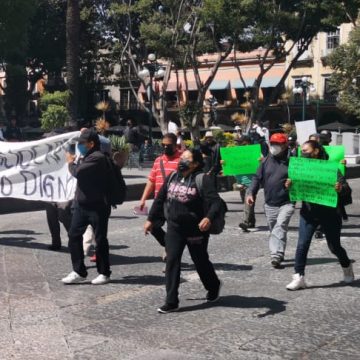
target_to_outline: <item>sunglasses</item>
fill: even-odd
[[[170,144],[166,144],[162,143],[161,146],[164,148],[168,147],[172,147],[174,145]]]

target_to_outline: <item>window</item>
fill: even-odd
[[[219,104],[224,104],[226,100],[227,101],[229,97],[228,96],[229,90],[228,89],[224,90],[212,90],[210,91],[211,95],[215,97]]]
[[[336,31],[327,33],[327,49],[330,50],[336,49],[340,44],[340,31],[339,27]]]
[[[131,89],[121,89],[120,92],[120,109],[123,110],[132,110],[137,109],[138,105],[138,102],[136,97],[133,93]]]
[[[198,95],[198,91],[196,90],[190,90],[192,91],[188,91],[188,100],[192,102],[197,100]]]

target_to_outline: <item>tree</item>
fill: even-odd
[[[80,43],[80,9],[79,0],[67,0],[66,25],[66,69],[67,85],[70,92],[70,97],[68,110],[70,115],[71,122],[75,124],[78,118],[79,87],[80,65],[79,51]]]
[[[230,38],[234,44],[234,57],[236,58],[236,50],[243,52],[258,49],[257,53],[259,72],[253,84],[245,84],[241,70],[241,66],[238,66],[239,75],[245,88],[250,88],[250,120],[253,122],[261,120],[270,104],[279,97],[284,90],[284,83],[289,74],[301,56],[308,48],[314,38],[320,31],[332,31],[340,24],[348,20],[359,8],[359,1],[352,1],[324,0],[320,1],[302,0],[289,1],[285,0],[270,1],[248,0],[207,0],[205,9],[207,18],[215,23],[220,19],[224,19],[216,24],[220,36]],[[282,77],[266,101],[260,101],[261,82],[267,73],[277,64],[293,53],[296,48],[296,54],[288,65]]]
[[[17,115],[22,116],[25,110],[29,94],[28,88],[26,68],[26,55],[28,43],[28,28],[33,14],[36,8],[36,0],[5,0],[1,2],[0,23],[0,63],[5,70],[7,81],[6,88],[1,87],[5,94],[5,106],[8,113],[15,111]]]
[[[360,68],[359,64],[360,48],[360,27],[356,27],[350,34],[350,38],[348,43],[341,46],[334,51],[329,57],[329,64],[335,71],[331,77],[331,86],[333,90],[339,94],[338,99],[338,106],[347,113],[354,115],[360,120]]]
[[[222,48],[220,39],[216,37],[213,24],[207,23],[203,15],[204,1],[176,0],[165,0],[161,2],[149,0],[140,0],[138,1],[113,1],[111,14],[114,21],[114,33],[116,38],[115,49],[116,59],[121,59],[124,68],[130,66],[133,74],[137,74],[146,60],[148,54],[152,52],[162,59],[165,70],[165,74],[158,97],[150,105],[157,122],[164,133],[167,129],[167,105],[166,92],[172,70],[185,72],[189,67],[193,70],[198,90],[198,95],[191,118],[188,124],[193,136],[198,136],[198,130],[202,118],[203,106],[206,92],[215,77],[221,63],[231,52],[231,43],[226,49]],[[200,79],[198,56],[206,51],[210,51],[217,54],[217,58],[207,79]],[[145,87],[150,85],[142,80]],[[185,78],[185,88],[187,88],[187,82]]]

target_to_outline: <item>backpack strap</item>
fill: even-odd
[[[163,159],[160,159],[160,168],[162,175],[164,183],[166,179],[166,174],[164,164]]]
[[[203,181],[205,173],[198,173],[195,178],[195,182],[196,186],[201,198],[203,198]]]

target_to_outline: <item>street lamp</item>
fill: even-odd
[[[151,142],[152,138],[153,114],[153,99],[154,95],[153,90],[153,80],[158,80],[162,79],[165,75],[165,71],[161,65],[157,62],[156,55],[152,53],[150,53],[147,58],[148,62],[143,65],[143,69],[138,72],[138,76],[145,82],[147,88],[147,92],[149,99],[150,106],[149,107],[149,136]]]
[[[302,120],[305,121],[306,117],[306,107],[307,95],[308,91],[312,92],[316,91],[316,90],[313,84],[309,81],[308,77],[302,77],[301,81],[299,85],[293,89],[293,93],[295,94],[302,95]]]

